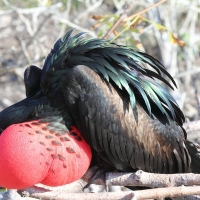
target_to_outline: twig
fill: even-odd
[[[31,194],[31,197],[46,199],[57,200],[64,200],[68,199],[73,200],[103,200],[107,199],[112,200],[121,200],[119,199],[128,200],[133,200],[154,199],[159,199],[169,197],[179,197],[191,195],[199,195],[200,193],[200,186],[188,187],[187,187],[181,186],[183,187],[169,188],[163,188],[151,189],[139,191],[124,192],[120,192],[116,193],[117,192],[112,192],[106,193],[108,192],[102,193],[67,193],[55,192],[37,193]]]
[[[124,173],[120,172],[116,173],[112,172],[106,173],[106,183],[109,185],[131,186],[135,186],[154,187],[168,187],[185,185],[186,186],[196,185],[200,185],[200,174],[187,173],[179,174],[158,174],[145,172],[141,170],[136,171],[138,172],[132,173]],[[94,170],[93,167],[86,172],[82,179],[87,182],[90,180]],[[99,184],[105,184],[103,178],[100,178],[96,180],[92,183]]]
[[[190,75],[195,74],[195,75],[200,72],[200,69],[196,67],[197,68],[194,67],[190,69],[183,72],[179,73],[172,77],[175,78],[180,78],[185,76],[189,76]]]
[[[69,15],[71,8],[71,4],[72,0],[68,0],[66,3],[66,11],[64,13],[64,18],[68,18],[69,16]],[[62,37],[64,34],[66,30],[66,26],[68,26],[64,23],[63,23],[60,29],[60,32],[58,38]]]
[[[43,12],[47,13],[45,12],[52,13],[52,15],[55,11],[55,9],[61,8],[63,4],[60,2],[47,7],[46,6],[42,7],[28,8],[24,8],[24,9],[13,6],[9,1],[5,0],[3,0],[4,4],[10,7],[13,10],[5,11],[9,13],[10,13],[14,11],[18,12],[16,13],[26,14],[37,13],[35,12],[41,13],[45,13]]]
[[[136,17],[137,16],[138,16],[146,12],[159,5],[165,2],[166,1],[168,0],[161,0],[161,1],[149,7],[148,8],[141,11],[137,13],[132,15],[129,17],[125,19],[125,21],[129,21]]]
[[[183,126],[185,129],[187,133],[188,133],[200,130],[200,120],[198,120],[196,121],[188,122],[183,124]]]
[[[120,16],[118,19],[111,28],[105,35],[103,38],[106,39],[116,28],[122,21],[124,18],[124,17],[128,11],[129,9],[130,11],[131,5],[130,3],[129,5],[127,5],[124,11]]]
[[[27,50],[27,44],[26,46],[25,41],[20,38],[18,38],[22,48],[22,51],[25,57],[29,63],[31,62],[31,58],[28,51]]]
[[[22,47],[22,50],[17,54],[21,55],[23,52],[28,61],[30,61],[30,57],[28,55],[28,51],[26,50],[29,45],[33,42],[36,37],[42,29],[43,28],[45,23],[50,19],[51,14],[49,14],[46,16],[45,17],[40,24],[38,29],[37,30],[33,35],[30,33],[30,36],[32,36],[29,41],[25,44],[23,46],[23,41],[19,39]],[[20,59],[23,60],[23,57]]]
[[[18,13],[19,17],[21,20],[25,25],[28,32],[30,36],[33,36],[34,33],[32,28],[31,25],[30,20],[29,22],[28,18],[25,17],[22,13]]]
[[[97,167],[93,167],[87,171],[83,178],[85,180],[79,180],[69,185],[64,186],[59,189],[53,191],[49,191],[47,186],[47,189],[43,189],[36,187],[27,189],[24,191],[28,192],[31,197],[37,198],[57,200],[63,200],[65,199],[76,200],[80,199],[85,200],[101,200],[106,199],[115,200],[119,199],[136,200],[148,199],[152,198],[159,199],[167,197],[178,197],[190,195],[200,195],[200,186],[188,187],[173,187],[171,186],[190,185],[195,185],[200,184],[200,174],[157,174],[147,173],[140,170],[135,173],[108,173],[107,178],[107,183],[110,185],[127,185],[158,187],[166,187],[168,188],[146,189],[148,190],[125,192],[121,192],[97,193],[81,193],[81,188],[85,187],[86,181],[88,182],[93,174]],[[93,183],[99,184],[103,184],[104,181],[103,178],[99,178]],[[79,193],[73,193],[78,191]],[[76,189],[78,185],[78,190]]]
[[[186,173],[188,174],[157,174],[144,172],[141,170],[139,170],[135,173],[108,173],[107,178],[107,183],[110,185],[119,185],[121,182],[121,185],[126,186],[135,186],[154,187],[171,187],[184,185],[187,186],[196,185],[200,185],[200,175],[198,174]]]
[[[190,36],[189,39],[188,46],[193,47],[193,46],[195,43],[196,27],[197,22],[198,18],[198,13],[196,12],[192,12],[191,21],[190,20],[190,25],[187,29],[187,33],[188,32]],[[186,53],[186,54],[188,58],[185,59],[186,64],[186,68],[187,70],[192,69],[192,68],[194,65],[195,57],[193,53],[193,48],[187,48],[185,49]],[[190,76],[186,76],[185,79],[185,84],[188,85],[190,84],[191,80],[192,77]],[[197,6],[197,2],[195,1],[190,2],[192,3],[192,4]]]
[[[78,22],[81,18],[82,20],[84,16],[93,11],[102,5],[103,1],[104,0],[100,0],[98,1],[97,1],[92,5],[87,8],[84,12],[77,16],[77,18],[75,18],[76,22]]]
[[[38,34],[42,29],[44,26],[44,25],[49,19],[52,14],[49,14],[45,16],[45,17],[39,25],[39,27],[32,37],[27,43],[26,45],[28,46],[33,42],[31,41],[35,41],[34,40]]]
[[[12,66],[8,68],[4,68],[0,69],[0,76],[6,73],[12,72],[13,71],[17,69],[18,68],[23,68],[34,63],[36,63],[41,61],[45,58],[43,57],[38,58],[40,59],[29,61],[31,62],[25,62]]]
[[[195,94],[196,92],[196,97],[198,109],[199,117],[200,115],[200,95],[196,90]]]
[[[119,18],[115,23],[113,26],[106,34],[103,38],[107,38],[116,28],[121,22],[122,20],[127,21],[129,21],[133,19],[138,16],[139,16],[144,13],[157,6],[165,2],[166,1],[168,0],[163,0],[149,7],[148,8],[141,11],[135,14],[130,16],[131,17],[127,17],[125,20],[124,17],[125,15],[130,8],[131,6],[131,4],[128,6],[127,7],[120,17]]]
[[[70,21],[66,19],[60,19],[57,15],[56,20],[59,21],[61,23],[66,23],[67,25],[80,31],[86,32],[88,34],[94,37],[96,37],[96,34],[94,32],[90,31],[89,30],[82,27],[74,23],[73,23]]]

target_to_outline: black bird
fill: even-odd
[[[30,120],[36,117],[36,111],[38,108],[43,109],[42,105],[48,104],[50,108],[54,108],[58,110],[62,116],[66,127],[76,126],[81,133],[82,136],[92,149],[94,157],[100,158],[118,170],[128,172],[135,171],[139,169],[149,172],[160,173],[183,173],[187,172],[200,173],[200,164],[199,147],[188,140],[186,132],[182,126],[185,119],[183,114],[173,97],[170,94],[160,83],[161,82],[173,89],[167,79],[171,80],[174,86],[177,85],[171,76],[160,62],[151,56],[143,52],[137,51],[132,48],[111,43],[109,40],[97,39],[85,39],[82,32],[72,37],[72,31],[69,31],[66,35],[57,41],[50,53],[47,57],[42,70],[33,66],[25,71],[25,82],[27,98],[18,103],[7,108],[0,113],[0,128],[3,130],[11,124],[18,123]]]

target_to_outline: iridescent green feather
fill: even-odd
[[[69,31],[65,36],[56,42],[51,52],[46,59],[43,70],[44,78],[45,80],[45,72],[53,71],[66,70],[66,74],[69,68],[79,65],[85,65],[92,69],[105,79],[105,81],[112,83],[120,90],[125,90],[129,96],[131,106],[135,108],[137,99],[141,100],[141,96],[148,113],[151,117],[156,115],[157,110],[152,110],[152,106],[156,106],[167,119],[171,118],[172,119],[180,124],[184,122],[184,117],[176,102],[169,92],[156,82],[156,78],[173,89],[172,85],[166,80],[164,76],[168,77],[176,87],[175,81],[160,62],[146,53],[137,51],[129,47],[117,45],[108,41],[110,40],[90,39],[85,39],[82,32],[72,37],[72,31]],[[153,70],[153,71],[144,67],[144,64],[148,64]],[[55,78],[53,81],[59,80]]]

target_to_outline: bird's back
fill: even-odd
[[[99,155],[101,157],[119,170],[126,171],[141,169],[147,171],[161,173],[178,173],[190,171],[190,157],[185,144],[186,140],[184,130],[173,121],[171,119],[168,124],[164,125],[157,119],[152,119],[146,112],[138,102],[133,110],[127,98],[120,94],[112,85],[105,82],[97,73],[85,66],[76,66],[64,78],[63,86],[65,93],[66,104],[79,130],[84,138],[89,144]]]

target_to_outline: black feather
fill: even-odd
[[[157,83],[155,79],[158,79],[172,89],[173,89],[172,85],[165,79],[164,75],[170,79],[176,87],[176,84],[174,80],[161,63],[151,56],[143,52],[137,51],[130,47],[122,46],[112,43],[108,40],[92,39],[85,39],[82,32],[72,37],[72,31],[69,31],[65,36],[56,42],[53,49],[46,59],[42,72],[42,88],[46,88],[47,80],[48,79],[47,74],[52,72],[54,77],[51,81],[56,83],[60,76],[59,72],[61,69],[65,73],[73,67],[80,65],[84,65],[92,69],[100,75],[105,81],[110,82],[117,87],[119,91],[125,89],[130,100],[130,103],[134,109],[137,100],[140,95],[144,102],[145,109],[151,117],[156,115],[154,112],[160,111],[165,119],[171,118],[179,124],[181,125],[184,121],[184,116],[181,111],[176,102],[167,90]],[[147,64],[155,71],[145,68],[142,64]],[[157,108],[155,111],[150,108],[156,106]]]

